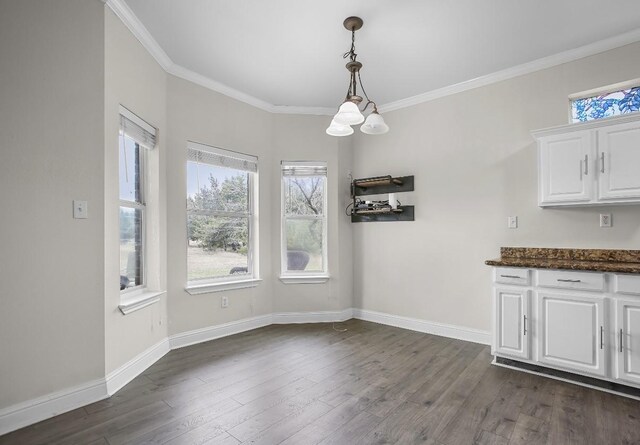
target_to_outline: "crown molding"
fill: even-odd
[[[382,105],[378,107],[381,112],[388,112],[412,106],[469,90],[485,86],[570,62],[640,41],[640,28],[632,31],[616,36],[529,62],[466,81],[462,82]]]
[[[338,106],[332,108],[330,107],[314,107],[296,106],[276,105],[272,106],[271,111],[272,113],[283,114],[314,115],[331,116],[336,114],[338,109],[339,103]]]
[[[171,59],[152,36],[144,25],[137,17],[125,2],[124,0],[106,0],[106,4],[141,43],[144,47],[166,72],[173,63]]]
[[[333,108],[317,107],[309,107],[274,105],[221,83],[176,64],[173,63],[165,70],[170,74],[216,92],[270,113],[283,114],[324,115],[334,115],[337,110]]]
[[[640,28],[626,33],[509,68],[476,78],[378,106],[381,113],[409,107],[473,89],[485,86],[594,55],[640,41]],[[233,88],[174,63],[128,6],[124,0],[106,0],[106,4],[125,25],[166,72],[173,75],[265,111],[278,114],[333,115],[336,111],[335,107],[314,107],[275,105]]]
[[[271,113],[274,107],[272,104],[240,91],[202,75],[176,64],[172,64],[166,71],[170,74],[216,92],[232,98],[252,106]]]

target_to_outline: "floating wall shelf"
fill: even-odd
[[[386,208],[378,208],[356,209],[356,198],[362,196],[414,191],[414,176],[393,177],[391,176],[381,176],[354,180],[351,185],[351,194],[353,201],[353,208],[351,214],[351,222],[400,221],[414,221],[414,206],[400,206],[396,209]]]

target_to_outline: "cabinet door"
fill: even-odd
[[[605,362],[605,342],[604,299],[592,296],[539,293],[537,297],[539,322],[537,333],[539,357],[539,361],[558,368],[601,376],[605,375],[606,371]]]
[[[495,354],[511,356],[512,357],[530,359],[530,346],[529,295],[529,291],[520,289],[514,290],[502,288],[496,288],[494,298],[494,314],[495,318],[494,327],[494,340],[493,349]]]
[[[616,351],[617,362],[616,371],[616,378],[628,382],[636,384],[640,384],[640,299],[631,300],[616,299],[615,303],[616,307]]]
[[[599,200],[634,198],[640,198],[640,122],[633,122],[598,129],[598,169],[599,173],[598,186]]]
[[[558,135],[549,136],[539,139],[539,205],[579,203],[586,203],[592,200],[594,186],[593,158],[593,134],[589,130]]]

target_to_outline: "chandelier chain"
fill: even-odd
[[[357,55],[355,52],[355,29],[352,29],[352,39],[351,46],[350,50],[345,53],[344,52],[343,58],[345,58],[349,57],[351,61],[356,61]]]

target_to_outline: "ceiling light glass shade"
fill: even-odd
[[[348,125],[343,125],[338,123],[333,119],[330,125],[327,129],[326,132],[328,135],[341,137],[344,136],[348,136],[354,133],[353,128]]]
[[[334,117],[335,122],[342,125],[356,125],[361,123],[364,121],[364,117],[355,103],[350,101],[345,101],[340,107],[338,113]]]
[[[363,133],[373,135],[378,135],[388,133],[389,129],[381,115],[376,112],[372,112],[367,118],[364,124],[360,128]]]

